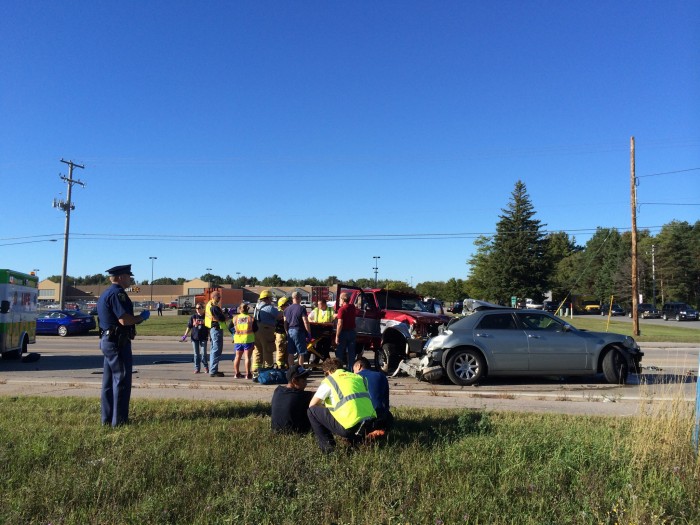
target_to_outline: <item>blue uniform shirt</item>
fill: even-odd
[[[386,376],[382,373],[377,371],[362,369],[357,373],[366,380],[372,404],[378,416],[389,411],[389,385]]]
[[[107,330],[119,325],[119,318],[125,314],[133,315],[133,304],[123,288],[117,284],[113,284],[98,298],[97,307],[99,325],[102,330]]]

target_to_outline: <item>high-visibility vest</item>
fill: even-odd
[[[205,311],[205,327],[209,328],[210,330],[212,327],[212,323],[214,320],[211,312],[211,308],[215,301],[211,300],[206,304]]]
[[[341,369],[326,377],[323,381],[330,385],[331,393],[330,398],[326,400],[325,405],[333,416],[343,428],[348,429],[369,418],[376,418],[376,413],[373,407],[365,380],[362,376]]]
[[[254,320],[252,316],[247,314],[239,314],[234,318],[233,322],[235,330],[234,343],[240,344],[245,343],[252,343],[255,341],[255,337],[253,329],[253,322]]]
[[[331,308],[328,308],[324,311],[318,308],[314,308],[313,312],[314,316],[314,323],[329,323],[333,321],[333,312]]]

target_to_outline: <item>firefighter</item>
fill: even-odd
[[[278,317],[279,311],[272,302],[273,297],[269,290],[263,290],[259,297],[259,301],[256,305],[254,313],[254,318],[257,322],[258,330],[255,334],[255,346],[253,352],[252,372],[254,380],[257,380],[258,370],[260,367],[271,368],[274,362],[275,348],[275,327]]]
[[[288,367],[287,356],[287,341],[286,332],[284,328],[284,321],[283,312],[289,305],[289,298],[285,296],[279,299],[277,304],[279,312],[275,327],[276,364],[278,368],[285,369]]]

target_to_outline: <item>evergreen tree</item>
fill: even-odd
[[[538,220],[534,218],[535,212],[523,182],[518,180],[515,185],[511,200],[500,216],[489,257],[489,272],[494,283],[493,298],[502,304],[509,304],[511,296],[541,300],[548,289],[551,262],[547,255],[547,244],[545,235],[541,230],[544,225]]]

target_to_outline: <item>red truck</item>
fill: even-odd
[[[222,308],[236,309],[243,301],[243,290],[239,289],[223,288],[205,288],[203,294],[196,295],[195,301],[206,305],[211,298],[211,294],[215,291],[219,291],[221,295],[219,306]]]
[[[351,303],[356,306],[357,353],[370,350],[374,351],[375,367],[386,373],[393,372],[401,361],[408,357],[421,354],[424,343],[428,338],[438,334],[439,327],[448,323],[451,317],[430,312],[419,295],[411,293],[382,289],[365,289],[339,284],[336,291],[336,299],[344,292],[349,294]],[[340,304],[336,301],[336,310]]]

